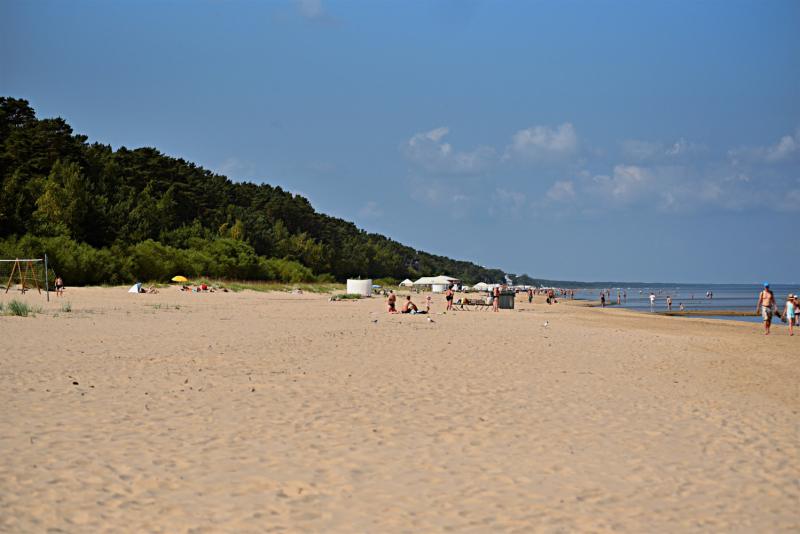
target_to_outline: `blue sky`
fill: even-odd
[[[78,132],[116,148],[150,146],[239,180],[266,182],[306,196],[315,208],[424,250],[532,276],[558,279],[740,283],[800,281],[800,2],[452,2],[322,1],[18,2],[0,1],[0,94],[28,99],[40,117],[63,116]]]

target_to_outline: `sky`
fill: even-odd
[[[132,149],[146,145],[240,181],[264,182],[307,197],[316,209],[421,250],[537,278],[591,281],[652,281],[694,283],[800,283],[800,1],[696,2],[325,1],[0,1],[0,95],[28,99],[39,117],[60,116],[91,141]]]

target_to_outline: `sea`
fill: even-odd
[[[618,293],[627,292],[627,298],[621,300],[620,308],[646,312],[660,312],[667,311],[667,297],[672,297],[672,311],[680,310],[680,304],[684,304],[684,310],[693,311],[716,311],[720,310],[737,311],[756,311],[760,291],[763,290],[763,285],[719,284],[693,285],[674,285],[645,288],[640,287],[632,288],[619,287],[607,288],[611,293],[610,301],[616,303]],[[800,291],[800,284],[773,284],[771,289],[775,295],[780,313],[784,310],[785,300],[789,294],[797,295]],[[762,322],[763,318],[759,316],[708,316],[703,318],[754,322]],[[600,289],[583,290],[576,292],[575,299],[600,301]],[[656,295],[655,305],[651,306],[649,295],[651,291]],[[773,318],[773,323],[780,323],[779,318]],[[703,315],[691,315],[696,318]],[[713,292],[713,297],[707,296]]]

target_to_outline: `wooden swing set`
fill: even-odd
[[[23,294],[26,292],[26,284],[29,271],[33,277],[36,287],[41,295],[41,289],[38,283],[32,263],[34,261],[42,261],[40,260],[34,260],[26,259],[20,260],[18,257],[14,262],[11,274],[7,285],[6,292],[7,294],[12,283],[15,272],[19,273],[21,285],[21,290]],[[24,275],[22,271],[20,262],[26,262],[26,267]]]

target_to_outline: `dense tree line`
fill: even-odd
[[[357,277],[402,279],[419,275],[406,266],[406,259],[414,256],[416,251],[384,236],[359,230],[353,223],[316,212],[307,199],[266,184],[235,182],[185,160],[169,157],[152,148],[129,149],[88,142],[87,136],[76,134],[62,118],[37,119],[27,100],[0,97],[0,255],[5,257],[50,255],[56,268],[67,269],[73,276],[71,283],[125,282],[136,279],[162,280],[176,274],[287,281],[329,281]],[[471,282],[503,280],[504,272],[421,252],[422,276],[446,274]]]

